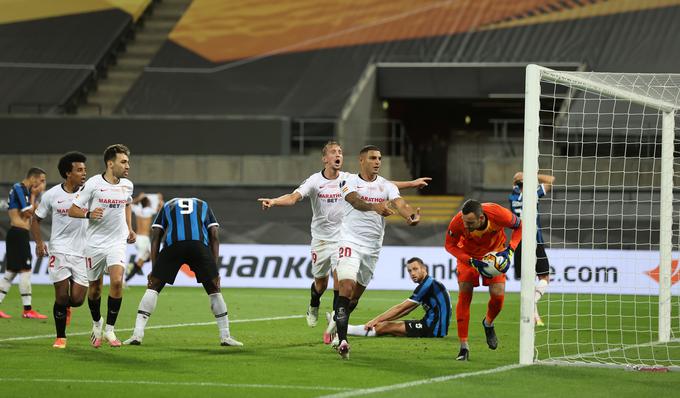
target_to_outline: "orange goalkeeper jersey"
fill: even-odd
[[[482,210],[488,221],[486,230],[469,232],[465,227],[462,218],[462,212],[458,212],[453,218],[449,226],[445,242],[445,249],[463,263],[468,263],[471,257],[480,259],[489,252],[505,250],[506,244],[505,228],[513,229],[510,246],[514,251],[521,239],[521,220],[509,210],[495,203],[482,203]]]

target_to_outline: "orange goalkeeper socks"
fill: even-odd
[[[458,336],[461,341],[466,341],[468,338],[468,329],[470,317],[470,306],[472,298],[472,292],[465,292],[459,291],[458,298],[456,306],[457,330]]]
[[[491,295],[488,303],[488,307],[486,317],[486,325],[492,325],[494,320],[503,308],[504,298],[504,294],[499,295]]]

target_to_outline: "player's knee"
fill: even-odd
[[[386,322],[379,322],[375,325],[374,329],[376,333],[376,335],[381,335],[386,334],[387,331],[385,330],[387,329],[389,324]]]
[[[74,307],[79,307],[83,305],[84,301],[84,297],[72,297],[67,301],[69,302],[69,306]]]
[[[110,283],[110,290],[114,290],[117,291],[122,290],[122,281],[120,280],[111,280]]]
[[[160,293],[164,285],[164,283],[159,279],[150,274],[148,277],[147,282],[147,288],[151,290],[154,290]]]
[[[210,281],[202,283],[207,294],[212,294],[219,293],[220,291],[220,287],[219,282],[214,281],[216,280],[212,280]]]
[[[495,284],[491,286],[490,291],[490,295],[493,296],[504,296],[505,292],[504,284]]]
[[[89,286],[88,293],[88,297],[91,298],[97,298],[101,296],[102,286],[99,284],[92,284]]]

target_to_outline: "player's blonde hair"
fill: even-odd
[[[328,149],[333,146],[337,146],[341,148],[343,148],[342,147],[339,142],[333,140],[329,140],[324,146],[322,149],[322,156],[325,156],[327,152]]]

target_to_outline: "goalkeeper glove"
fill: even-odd
[[[479,260],[472,258],[471,257],[469,262],[471,266],[477,270],[481,275],[488,278],[492,278],[494,276],[489,274],[486,270],[486,268],[490,265],[485,262],[486,261]]]
[[[506,257],[508,262],[511,260],[514,254],[514,249],[513,249],[509,246],[502,251],[497,253],[497,256],[501,256]]]

